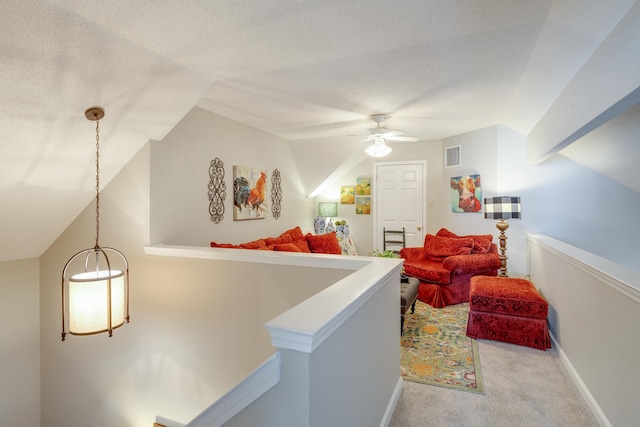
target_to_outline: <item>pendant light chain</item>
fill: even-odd
[[[99,224],[100,216],[100,121],[105,115],[104,108],[95,105],[85,110],[85,118],[95,122],[95,144],[96,154],[95,161],[96,221],[95,246],[78,252],[69,259],[62,270],[61,291],[62,342],[68,334],[83,336],[105,333],[111,338],[114,330],[125,324],[130,322],[129,307],[129,264],[124,254],[115,248],[103,248],[99,247],[100,228]],[[91,263],[95,260],[95,268]]]
[[[95,185],[96,193],[96,237],[95,248],[98,249],[99,247],[99,218],[100,196],[99,190],[100,188],[100,182],[99,173],[100,175],[99,158],[100,139],[99,134],[99,119],[96,119],[96,162],[95,160],[96,168],[96,187]]]

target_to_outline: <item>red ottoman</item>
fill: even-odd
[[[470,281],[470,288],[469,311],[467,329],[467,336],[474,338],[483,338],[527,346],[543,350],[552,347],[547,324],[548,304],[546,300],[540,296],[533,284],[529,280],[504,277],[482,276],[473,276]]]

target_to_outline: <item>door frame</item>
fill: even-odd
[[[378,236],[377,228],[377,222],[378,184],[378,167],[381,166],[420,165],[422,168],[422,183],[423,189],[422,194],[423,198],[421,218],[422,224],[422,231],[424,237],[426,235],[427,225],[427,160],[406,160],[402,161],[373,162],[373,197],[375,197],[373,205],[372,214],[373,226],[372,224],[373,242],[373,247],[375,248],[382,247],[382,236]]]

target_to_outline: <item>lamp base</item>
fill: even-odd
[[[496,226],[500,231],[499,237],[500,252],[499,256],[500,260],[500,267],[498,277],[508,277],[507,262],[508,258],[506,254],[506,243],[507,237],[505,233],[509,226],[509,222],[503,219],[497,221]]]

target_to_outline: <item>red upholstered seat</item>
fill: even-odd
[[[469,301],[470,278],[477,275],[496,276],[500,265],[497,246],[491,242],[491,235],[474,235],[460,237],[443,228],[436,235],[426,234],[423,246],[417,247],[408,247],[400,250],[400,255],[404,260],[404,273],[408,276],[414,277],[420,280],[418,299],[437,308]]]
[[[548,303],[539,294],[531,282],[525,279],[479,276],[471,277],[469,309],[476,311],[498,313],[537,318],[547,318],[548,310]]]
[[[405,263],[404,266],[406,275],[414,277],[424,281],[441,284],[451,284],[451,271],[442,268],[442,261],[436,261],[424,258],[420,263]]]
[[[548,303],[540,296],[535,287],[529,280],[505,277],[473,276],[470,285],[469,312],[467,327],[467,336],[474,338],[482,338],[522,345],[544,350],[552,347],[547,323]]]

